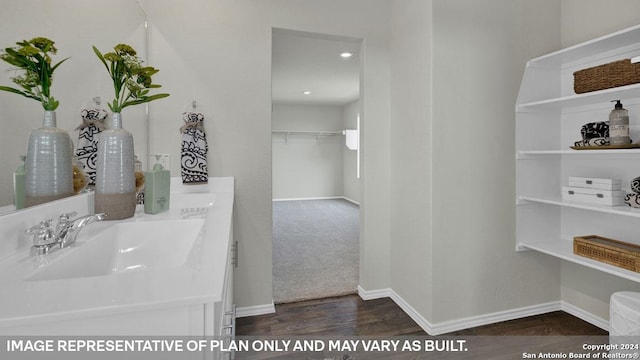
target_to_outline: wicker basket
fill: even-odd
[[[574,90],[577,94],[606,89],[633,84],[640,83],[640,63],[631,63],[631,59],[625,59],[581,70],[574,72]]]
[[[574,254],[582,256],[636,272],[640,272],[640,246],[606,238],[595,235],[574,237],[573,246],[573,250]]]

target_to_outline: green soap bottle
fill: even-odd
[[[14,197],[14,203],[16,209],[21,209],[25,207],[25,165],[26,155],[21,155],[20,157],[21,163],[17,168],[13,175]]]
[[[159,161],[162,155],[155,155],[156,162],[153,166],[153,169],[145,172],[145,177],[144,211],[148,214],[157,214],[169,209],[170,197],[170,171],[163,168],[162,164]]]

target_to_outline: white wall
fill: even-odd
[[[360,111],[363,118],[363,143],[366,151],[362,167],[365,183],[361,190],[361,202],[367,206],[361,213],[362,237],[360,282],[367,288],[377,289],[389,287],[389,78],[387,28],[390,3],[386,0],[321,1],[307,0],[195,0],[184,2],[169,0],[153,0],[146,3],[150,26],[150,63],[160,69],[158,80],[172,96],[151,107],[151,148],[153,152],[163,152],[178,156],[180,112],[194,98],[207,109],[206,129],[209,142],[209,167],[211,176],[235,176],[236,192],[234,237],[239,241],[240,265],[236,274],[236,299],[240,307],[272,304],[271,253],[272,239],[271,124],[271,36],[273,27],[358,38],[362,38],[362,67],[364,78],[360,92],[364,97]],[[172,174],[177,175],[175,161]]]
[[[431,321],[438,323],[558,300],[560,296],[560,265],[557,259],[533,252],[519,253],[514,252],[515,224],[515,145],[514,106],[525,64],[528,59],[559,48],[560,1],[496,0],[433,0],[433,22],[432,165],[432,227],[431,231],[433,311]]]
[[[636,0],[562,0],[561,25],[561,40],[563,47],[569,46],[635,25],[640,24],[640,3]],[[612,293],[618,291],[640,291],[640,284],[626,280],[575,264],[563,262],[561,282],[562,300],[567,302],[603,319],[609,319],[609,298]]]
[[[343,143],[343,196],[355,202],[360,202],[360,181],[357,177],[357,151],[348,149]],[[355,101],[343,106],[342,116],[343,120],[343,129],[348,129],[355,130],[360,107],[360,101]]]
[[[391,57],[391,288],[433,326],[502,311],[560,300],[560,261],[532,251],[524,254],[515,252],[514,106],[525,64],[528,59],[559,48],[560,10],[559,1],[467,0],[396,0],[393,5],[390,47]]]
[[[334,136],[290,135],[273,134],[272,160],[273,199],[319,198],[328,197],[343,197],[343,159],[344,137],[340,135]],[[272,115],[272,130],[307,131],[340,131],[344,129],[342,114],[344,109],[340,106],[305,105],[274,104]]]
[[[563,48],[573,45],[617,31],[640,23],[640,2],[636,0],[561,0],[561,42]]]
[[[433,0],[400,0],[393,3],[390,49],[392,54],[391,69],[391,108],[392,126],[390,130],[391,146],[391,171],[393,175],[391,182],[391,276],[392,288],[397,293],[424,317],[428,319],[432,318],[432,302],[433,260],[431,231],[432,227],[432,115],[432,42]]]

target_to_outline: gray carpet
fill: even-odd
[[[325,200],[281,201],[273,203],[273,293],[275,303],[284,303],[349,294],[357,292],[359,265],[359,206],[341,199]]]

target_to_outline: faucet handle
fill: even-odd
[[[51,244],[56,241],[54,231],[51,226],[52,222],[52,218],[47,220],[43,221],[39,224],[31,227],[25,230],[25,234],[32,235],[33,237],[33,246],[43,246]]]
[[[71,222],[71,217],[77,216],[77,212],[74,211],[66,213],[63,213],[59,216],[55,231],[55,234],[64,236],[67,229]]]
[[[46,229],[51,227],[53,220],[53,219],[42,220],[39,224],[30,227],[25,230],[25,234],[32,234],[40,230]]]
[[[68,223],[71,218],[77,215],[77,212],[75,211],[71,211],[73,212],[65,213],[61,214],[59,217],[59,222],[62,223]]]

